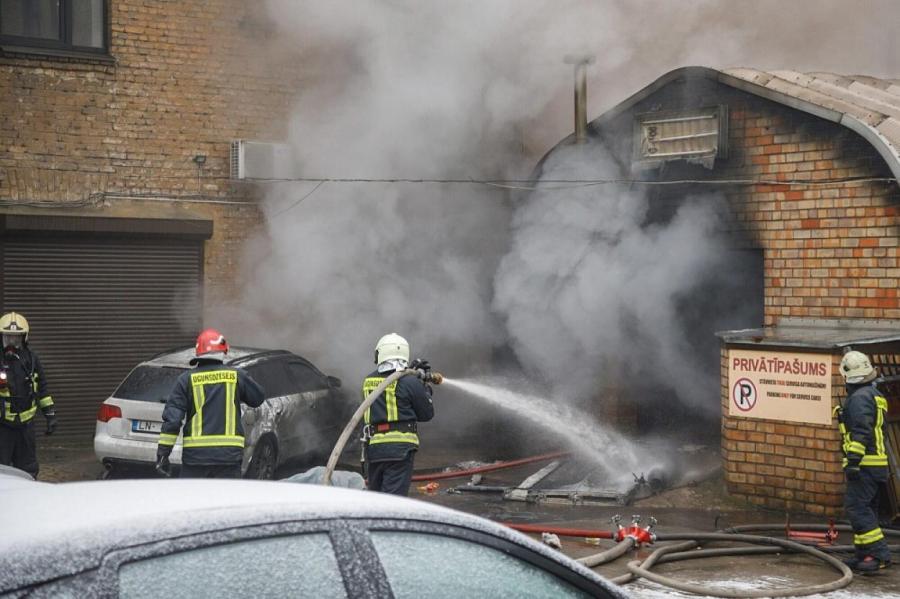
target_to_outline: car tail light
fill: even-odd
[[[115,418],[121,418],[122,414],[121,410],[118,406],[104,403],[100,407],[97,416],[97,420],[101,422],[107,422]]]

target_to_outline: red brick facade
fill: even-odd
[[[237,252],[241,242],[259,222],[259,214],[253,204],[255,191],[230,180],[229,150],[231,139],[283,140],[291,101],[300,84],[294,56],[279,55],[267,40],[270,26],[255,15],[261,12],[255,4],[231,0],[203,2],[161,2],[157,0],[111,0],[109,58],[58,57],[6,51],[0,55],[0,210],[26,210],[25,203],[52,202],[55,209],[72,210],[80,203],[79,215],[212,218],[215,232],[206,249],[206,284],[214,293],[232,288]],[[201,169],[192,159],[199,154],[207,158]],[[191,202],[165,200],[174,196]],[[126,201],[108,194],[133,198]]]
[[[813,182],[817,185],[755,185],[728,194],[753,242],[764,249],[764,324],[773,325],[783,318],[896,319],[900,316],[896,283],[900,274],[900,238],[897,218],[900,195],[896,182],[826,182],[833,179],[892,177],[886,163],[864,139],[841,126],[765,100],[748,97],[742,102],[730,105],[732,154],[720,173],[724,176]],[[822,426],[729,416],[727,347],[722,349],[722,452],[728,491],[764,507],[837,516],[842,507],[843,489],[837,425]],[[833,404],[841,400],[844,387],[837,368],[841,356],[832,356]]]
[[[822,183],[831,179],[892,177],[883,159],[863,138],[843,127],[764,100],[749,100],[743,106],[732,106],[730,140],[733,154],[722,174],[777,180],[811,181],[815,186],[760,185],[730,194],[755,242],[765,250],[765,324],[772,325],[781,317],[895,319],[900,318],[896,280],[900,277],[900,230],[897,217],[900,206],[900,190],[895,182]]]

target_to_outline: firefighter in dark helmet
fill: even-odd
[[[264,391],[245,371],[223,365],[229,347],[225,338],[216,329],[206,329],[198,335],[194,357],[189,363],[196,367],[181,374],[167,400],[163,413],[163,422],[157,450],[157,471],[164,476],[171,476],[169,457],[181,430],[183,434],[182,465],[180,476],[184,478],[240,478],[245,438],[242,424],[240,402],[255,408],[265,401]]]
[[[414,456],[419,444],[417,423],[431,420],[434,414],[431,387],[415,375],[406,375],[391,383],[366,411],[364,415],[365,456],[369,489],[404,496],[408,494],[413,470]],[[376,369],[363,382],[363,399],[367,396],[394,372],[411,367],[427,372],[431,370],[426,360],[409,361],[410,351],[408,342],[402,336],[392,333],[381,337],[375,348]]]
[[[34,418],[39,408],[46,419],[46,434],[52,434],[57,427],[53,401],[49,393],[43,368],[39,358],[28,346],[29,323],[20,313],[10,312],[0,317],[0,332],[2,336],[2,355],[0,359],[0,464],[12,466],[27,472],[36,478],[39,470],[36,453],[36,443],[34,427]]]
[[[835,409],[842,437],[843,465],[846,481],[845,509],[854,533],[855,556],[845,562],[852,568],[861,573],[873,572],[891,566],[890,550],[878,521],[878,496],[879,486],[887,481],[888,471],[888,459],[886,449],[885,426],[887,402],[875,385],[876,371],[865,354],[857,351],[849,351],[842,358],[840,370],[846,384],[847,396],[842,405]]]

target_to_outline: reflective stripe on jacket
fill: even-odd
[[[400,422],[396,390],[399,380],[388,385],[380,397],[365,411],[364,420],[366,424],[389,423]],[[418,446],[419,440],[417,432],[389,431],[388,432],[372,434],[369,440],[370,445],[385,443],[410,443]],[[363,387],[363,397],[365,398],[381,384],[386,377],[369,377],[364,380]],[[404,418],[403,421],[415,421],[415,413],[412,418]],[[373,422],[372,416],[374,407],[377,421]]]
[[[375,425],[385,423],[412,422],[430,421],[434,414],[430,391],[417,376],[404,376],[390,384],[364,413],[365,425]],[[410,449],[416,449],[420,443],[417,433],[398,430],[392,430],[387,432],[373,434],[368,442],[369,449],[367,459],[374,461],[402,459]],[[385,380],[393,371],[381,373],[373,372],[364,380],[362,388],[363,398],[367,396]]]
[[[848,463],[854,463],[864,467],[887,467],[888,461],[885,440],[885,418],[888,408],[887,401],[872,383],[861,386],[848,386],[848,396],[843,405],[835,408],[842,440],[842,450],[844,455],[842,463],[846,467]]]
[[[46,379],[40,360],[36,354],[25,346],[16,353],[6,353],[0,356],[0,367],[6,375],[6,385],[0,388],[0,415],[4,424],[14,427],[22,427],[32,421],[39,407],[45,414],[53,410],[54,403],[47,388]]]
[[[265,398],[262,388],[244,371],[223,366],[220,362],[204,361],[196,369],[187,371],[180,375],[163,411],[163,422],[158,444],[163,452],[175,445],[180,429],[183,436],[183,446],[182,461],[187,464],[197,465],[228,464],[241,461],[243,457],[244,435],[240,406],[241,402],[253,407],[261,405]]]

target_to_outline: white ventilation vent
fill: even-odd
[[[243,140],[234,140],[231,146],[231,178],[240,180],[249,179],[289,179],[296,176],[294,172],[294,162],[292,149],[288,144],[262,142]]]
[[[727,157],[727,142],[728,126],[726,105],[701,109],[672,112],[641,114],[635,117],[634,136],[634,165],[639,168],[657,167],[666,162],[680,160],[701,164],[707,168],[713,168],[715,159]]]

